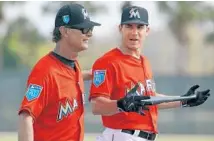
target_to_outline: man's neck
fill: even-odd
[[[120,46],[119,48],[123,54],[129,55],[138,59],[140,59],[140,55],[141,57],[140,52],[140,48],[136,50],[131,50],[127,48]]]
[[[70,51],[72,50],[68,47],[59,43],[57,43],[56,46],[53,51],[57,54],[67,59],[72,60],[76,60],[78,56],[78,53],[76,52]]]

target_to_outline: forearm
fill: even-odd
[[[181,107],[181,102],[179,101],[174,101],[176,102],[163,103],[159,104],[158,107],[160,109],[165,109],[176,108]],[[156,97],[157,96],[167,97],[167,95],[161,94],[156,93]]]
[[[116,100],[111,100],[107,98],[103,97],[96,97],[98,98],[93,98],[91,101],[92,107],[92,111],[94,115],[103,115],[108,116],[118,113],[117,102]]]
[[[19,117],[18,132],[18,141],[33,141],[34,134],[33,133],[33,120],[31,116],[27,113],[26,112],[22,112]]]

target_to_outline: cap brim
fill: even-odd
[[[72,25],[72,27],[79,28],[91,28],[95,26],[100,26],[101,24],[91,21],[87,21],[85,22],[80,24],[74,25]]]
[[[130,21],[121,22],[121,24],[137,24],[150,25],[148,23],[140,20],[128,20]]]

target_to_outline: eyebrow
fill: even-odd
[[[136,24],[137,27],[142,26],[147,26],[144,24]],[[126,26],[134,26],[131,24],[126,24]]]

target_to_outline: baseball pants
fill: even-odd
[[[138,136],[134,134],[135,135],[131,135],[126,133],[121,132],[121,129],[116,129],[106,128],[101,135],[96,138],[96,141],[152,141],[150,140],[149,140],[139,137]]]

